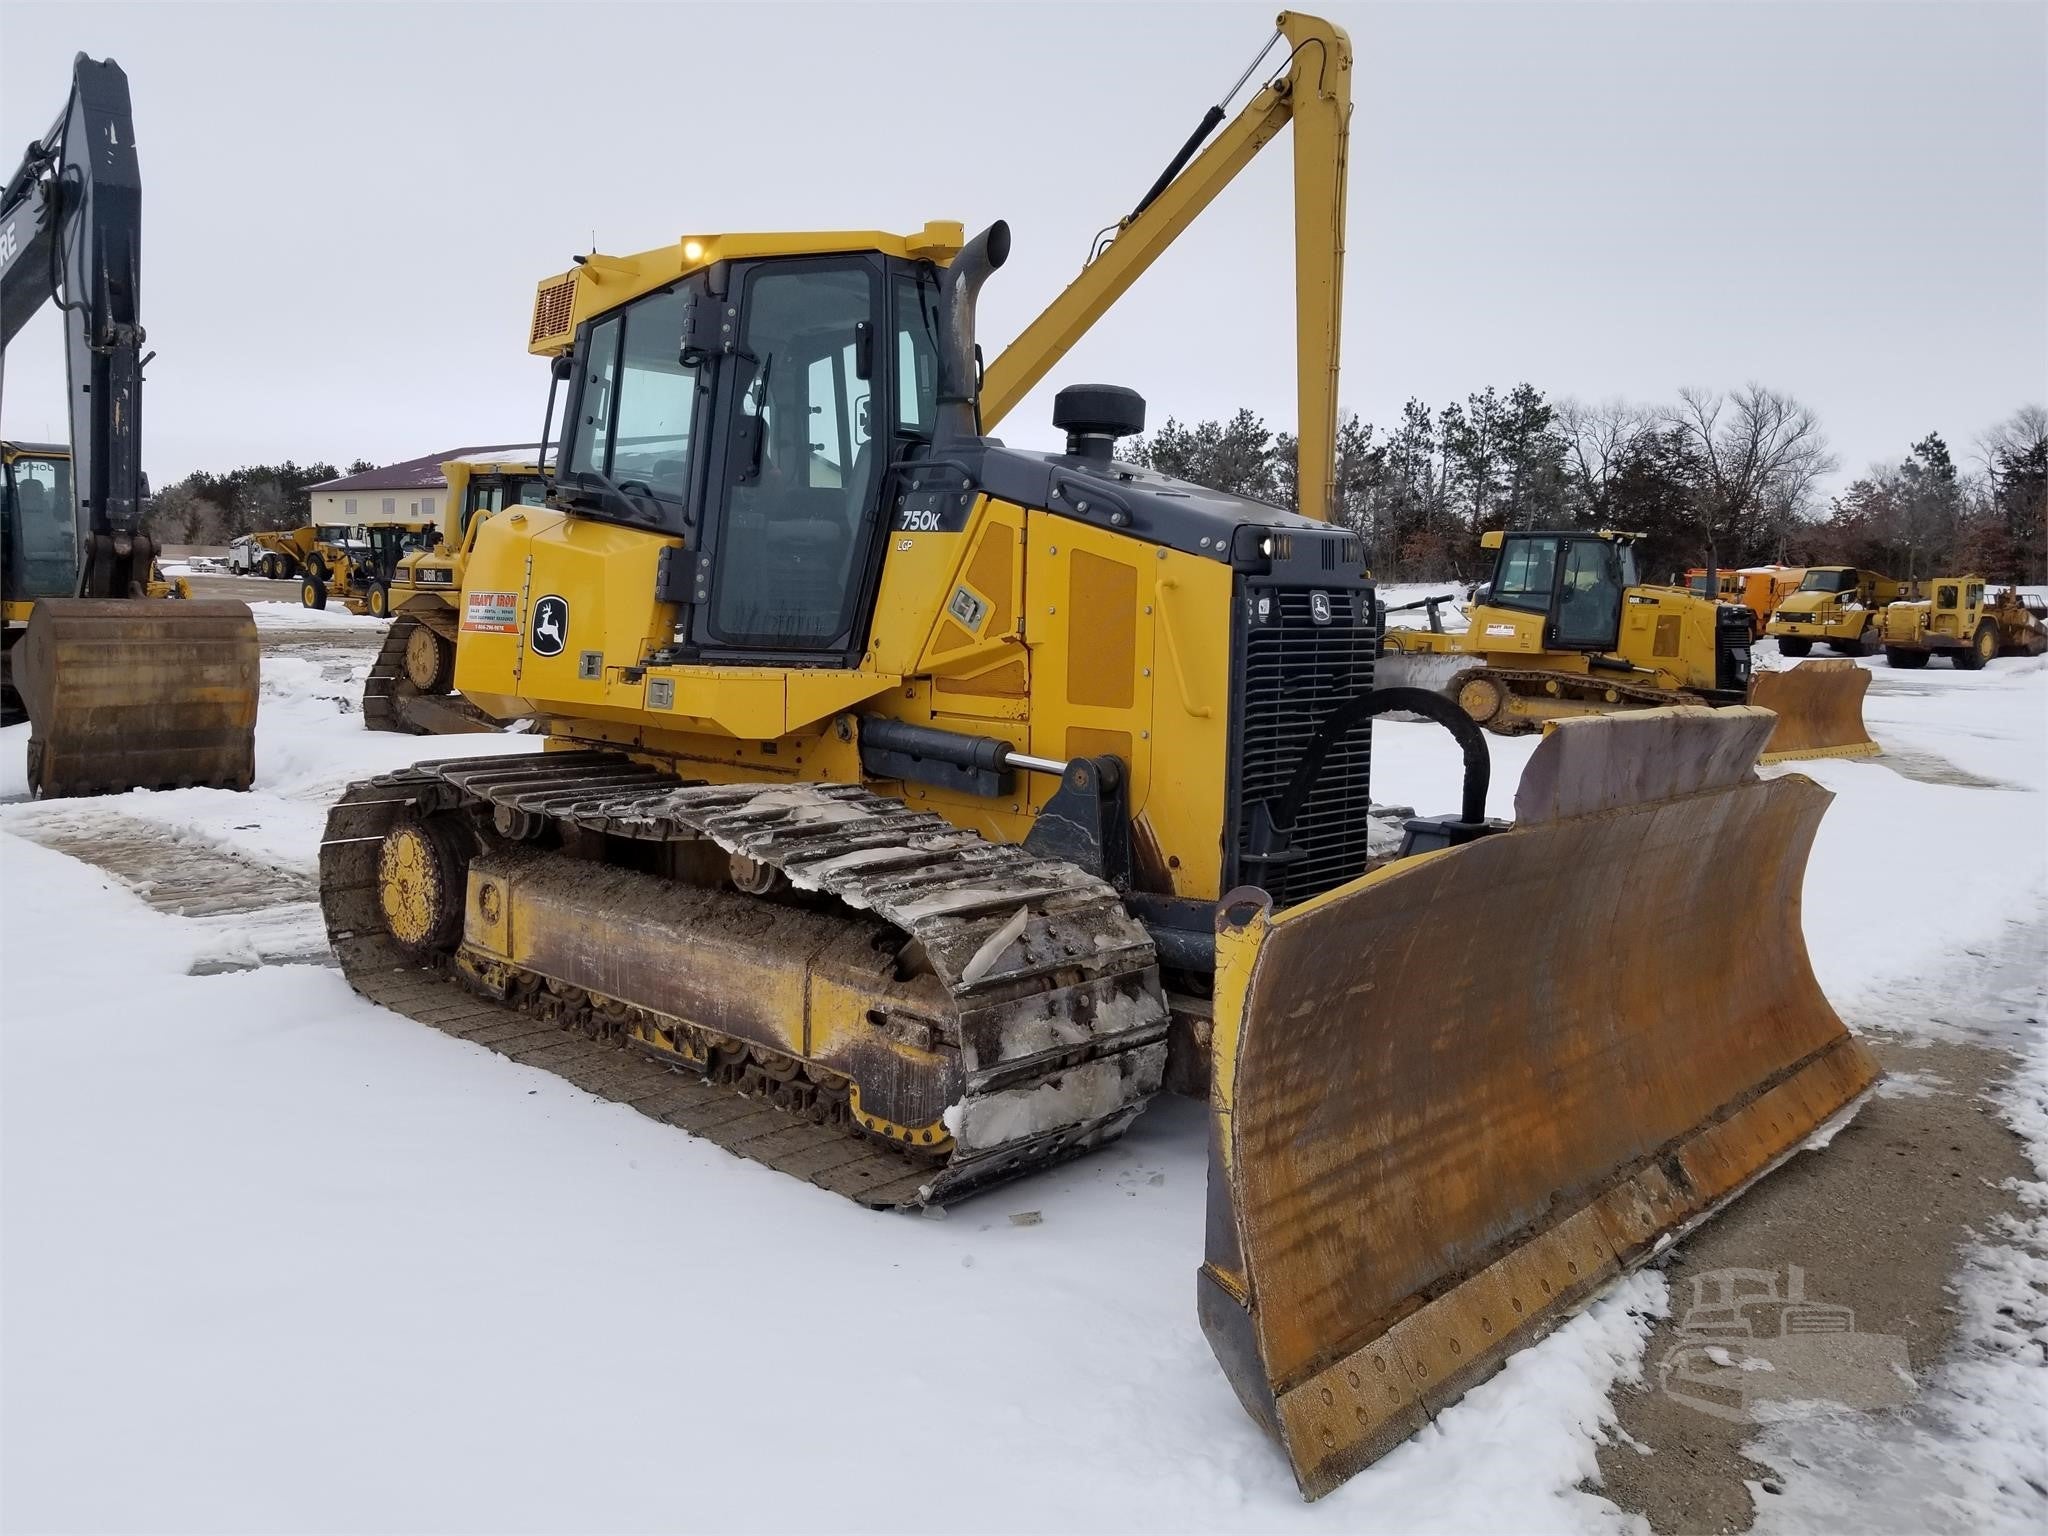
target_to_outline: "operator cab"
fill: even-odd
[[[480,512],[487,516],[510,506],[540,506],[545,503],[547,486],[545,478],[538,474],[492,473],[469,479],[459,513],[457,536],[465,534],[473,518]]]
[[[871,252],[722,261],[579,327],[570,368],[563,448],[553,486],[557,501],[574,513],[682,534],[688,547],[665,594],[687,606],[687,632],[677,644],[745,659],[858,659],[865,643],[864,616],[886,546],[884,503],[907,482],[891,470],[931,440],[937,407],[939,274],[932,264]]]
[[[44,597],[66,597],[76,595],[81,567],[76,509],[72,489],[72,463],[68,452],[56,445],[8,444],[4,455],[4,516],[0,516],[0,568],[5,570],[5,600],[25,602]]]
[[[1614,534],[1566,530],[1534,530],[1497,533],[1499,551],[1488,599],[1491,606],[1545,615],[1544,644],[1558,649],[1609,650],[1618,644],[1624,593],[1640,584],[1632,539]]]
[[[1858,575],[1854,569],[1810,569],[1801,580],[1798,590],[1802,592],[1813,592],[1836,594],[1855,591],[1858,585]]]

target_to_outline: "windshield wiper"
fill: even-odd
[[[650,509],[626,491],[622,485],[595,468],[586,468],[574,471],[579,480],[586,476],[596,479],[604,490],[608,491],[625,503],[636,514],[651,522],[658,524],[661,520],[658,508]],[[628,484],[646,484],[640,481],[629,481]]]

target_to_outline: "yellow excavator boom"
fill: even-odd
[[[983,427],[991,432],[1254,157],[1291,122],[1294,127],[1294,222],[1298,415],[1298,511],[1328,522],[1335,471],[1348,149],[1353,59],[1346,32],[1319,17],[1283,11],[1275,38],[1289,47],[1284,66],[1183,170],[1166,174],[1071,284],[987,367],[981,396]],[[1223,114],[1214,107],[1189,147]]]

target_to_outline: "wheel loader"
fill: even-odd
[[[1933,655],[1947,656],[1959,670],[1977,671],[2001,655],[2035,656],[2048,649],[2048,636],[2041,619],[2012,587],[1987,602],[1985,578],[1971,575],[1929,577],[1924,583],[1926,597],[1889,603],[1881,614],[1881,642],[1889,666],[1900,669],[1922,669]]]
[[[508,507],[542,505],[546,482],[535,459],[498,451],[450,460],[441,466],[448,485],[439,537],[431,548],[412,552],[399,561],[388,586],[394,622],[365,682],[362,710],[367,729],[420,735],[488,731],[497,724],[453,690],[463,570],[481,521]]]
[[[1878,750],[1861,724],[1861,701],[1869,679],[1858,669],[1816,663],[1789,673],[1752,675],[1752,619],[1747,607],[1702,592],[1644,584],[1633,551],[1639,535],[1603,529],[1487,531],[1480,542],[1497,556],[1484,601],[1471,606],[1464,631],[1446,630],[1434,617],[1428,629],[1388,629],[1379,671],[1380,685],[1432,688],[1455,700],[1476,721],[1497,734],[1523,734],[1563,719],[1640,708],[1754,703],[1774,710],[1779,723],[1764,753],[1765,762],[1795,757],[1871,755]]]
[[[140,181],[127,79],[117,64],[79,54],[64,110],[0,191],[0,351],[47,302],[58,305],[67,347],[69,444],[7,446],[0,527],[0,708],[29,718],[28,781],[32,794],[54,796],[190,785],[247,788],[253,777],[259,653],[253,618],[244,603],[162,600],[184,595],[181,583],[164,581],[143,522],[147,488],[139,456],[144,332],[139,322]]]
[[[322,910],[344,975],[365,996],[872,1208],[946,1205],[1117,1138],[1167,1078],[1207,1084],[1210,1222],[1195,1294],[1200,1322],[1242,1404],[1282,1446],[1305,1497],[1326,1493],[1861,1101],[1876,1067],[1815,985],[1798,924],[1803,867],[1828,793],[1800,776],[1756,777],[1767,710],[1670,708],[1562,721],[1525,766],[1512,823],[1488,818],[1487,738],[1456,706],[1425,690],[1375,690],[1376,602],[1359,541],[1344,529],[1117,461],[1114,442],[1142,428],[1143,400],[1116,386],[1069,385],[1053,406],[1064,452],[1013,450],[988,435],[997,417],[1057,360],[1262,141],[1294,119],[1299,268],[1336,275],[1351,54],[1341,30],[1286,13],[1287,62],[1205,149],[1197,136],[1089,268],[978,378],[975,300],[1010,251],[1009,227],[695,236],[632,256],[591,255],[539,286],[529,334],[566,398],[546,505],[510,507],[477,527],[462,579],[455,685],[493,715],[536,720],[548,752],[424,763],[351,786],[331,809],[321,851]],[[1455,736],[1465,766],[1450,814],[1389,827],[1371,812],[1373,720],[1397,708]],[[1303,505],[1323,509],[1333,469],[1338,283],[1296,284],[1317,363],[1300,371]]]

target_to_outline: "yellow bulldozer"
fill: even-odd
[[[1470,607],[1463,631],[1445,629],[1430,598],[1428,628],[1389,628],[1384,633],[1378,685],[1432,688],[1453,699],[1476,721],[1497,734],[1522,734],[1574,717],[1646,708],[1754,703],[1772,709],[1779,720],[1763,758],[1871,755],[1878,750],[1862,725],[1861,704],[1869,679],[1859,669],[1818,662],[1787,673],[1752,674],[1752,617],[1745,606],[1702,591],[1646,584],[1639,577],[1634,549],[1639,535],[1603,529],[1487,531],[1480,543],[1497,554],[1485,598]]]
[[[496,724],[453,690],[457,648],[460,632],[459,604],[467,559],[482,521],[508,507],[541,505],[547,488],[538,459],[499,450],[446,461],[442,466],[447,488],[439,535],[431,547],[413,551],[398,561],[387,588],[394,621],[366,680],[362,708],[366,729],[419,735],[488,731]]]
[[[140,183],[128,82],[118,65],[79,54],[64,109],[47,135],[33,143],[0,194],[0,352],[47,302],[62,314],[69,371],[70,442],[62,445],[9,444],[4,447],[4,501],[0,501],[0,719],[28,719],[27,767],[30,792],[44,797],[194,785],[247,788],[253,777],[259,650],[253,617],[242,603],[183,600],[183,583],[164,581],[144,519],[148,488],[141,466],[142,328],[139,322]]]
[[[1246,1410],[1281,1443],[1305,1497],[1324,1494],[1860,1101],[1876,1068],[1815,985],[1797,923],[1804,862],[1829,795],[1807,779],[1751,771],[1773,718],[1756,708],[1669,708],[1562,721],[1525,765],[1512,824],[1487,818],[1487,738],[1457,707],[1427,690],[1376,690],[1375,590],[1346,530],[1117,461],[1113,445],[1144,422],[1132,390],[1070,385],[1053,405],[1064,452],[1013,450],[987,434],[1232,174],[1291,118],[1295,129],[1302,506],[1321,513],[1331,484],[1350,42],[1335,26],[1286,13],[1286,61],[1207,147],[1208,122],[1087,270],[978,378],[975,300],[1010,252],[1009,227],[697,236],[631,256],[593,255],[539,285],[529,335],[567,395],[547,504],[510,507],[476,527],[463,573],[454,684],[494,716],[537,721],[545,753],[427,762],[350,786],[328,814],[320,899],[343,974],[365,996],[873,1208],[942,1206],[1112,1141],[1167,1080],[1198,1085],[1210,1103],[1210,1221],[1195,1297],[1203,1328]],[[1420,714],[1458,739],[1465,766],[1453,813],[1389,825],[1370,812],[1373,720],[1391,710]]]
[[[2016,588],[2009,588],[1987,601],[1987,582],[1979,575],[1929,577],[1923,584],[1926,597],[1895,601],[1885,607],[1881,616],[1881,642],[1888,664],[1896,669],[1922,669],[1932,656],[1946,655],[1959,670],[1977,671],[2001,655],[2036,656],[2048,649],[2048,629],[2043,629],[2043,613],[2028,605]]]

